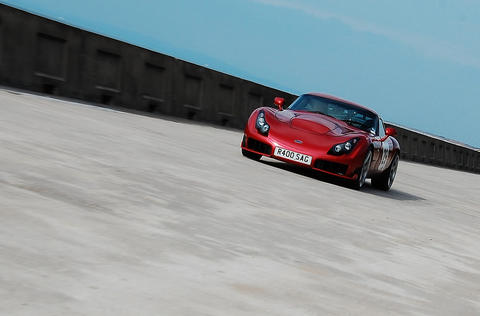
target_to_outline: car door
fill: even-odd
[[[385,128],[383,120],[379,117],[379,124],[377,134],[373,139],[374,153],[373,167],[370,169],[373,169],[374,173],[380,173],[387,169],[390,163],[392,157],[393,149],[393,142],[391,138],[385,134]]]

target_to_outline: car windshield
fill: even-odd
[[[301,111],[323,114],[345,122],[350,125],[373,134],[377,134],[378,124],[378,116],[375,114],[367,110],[351,104],[335,101],[330,99],[312,95],[302,95],[287,108],[288,110]]]

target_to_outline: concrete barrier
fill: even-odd
[[[272,105],[274,96],[284,97],[287,104],[292,102],[297,96],[235,77],[168,56],[28,13],[0,3],[0,84],[23,89],[149,112],[167,114],[242,129],[253,108]],[[480,154],[478,150],[402,127],[390,124],[398,130],[403,159],[480,173]]]
[[[274,96],[282,96],[291,102],[296,96],[251,82],[142,48],[50,20],[4,5],[0,5],[0,84],[54,95],[70,97],[103,104],[119,106],[143,111],[163,113],[233,127],[243,126],[253,108],[272,104]]]
[[[456,142],[431,135],[390,123],[386,125],[396,128],[398,134],[397,138],[401,146],[401,158],[407,160],[466,171],[480,173],[480,150]]]

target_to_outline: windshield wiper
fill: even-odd
[[[324,113],[320,111],[308,111],[312,113],[320,114],[330,117],[335,118],[334,116]]]
[[[349,125],[360,129],[365,130],[361,127],[363,127],[363,124],[361,122],[355,121],[351,119],[344,119],[346,120],[342,120],[340,121],[344,122]]]

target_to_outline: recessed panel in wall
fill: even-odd
[[[121,72],[121,59],[120,55],[102,50],[97,50],[96,57],[96,87],[103,90],[107,90],[113,92],[120,92]]]
[[[259,107],[263,106],[263,99],[262,95],[252,92],[251,91],[248,95],[247,106],[250,112]]]
[[[4,71],[3,66],[3,59],[4,61],[3,54],[3,42],[4,38],[3,29],[3,22],[1,16],[0,17],[0,79],[2,76],[2,72]]]
[[[159,100],[163,100],[165,95],[166,79],[166,75],[164,66],[160,66],[147,62],[145,65],[145,71],[143,75],[142,82],[142,90],[144,97],[157,99]]]
[[[37,33],[37,37],[35,57],[35,74],[39,76],[48,77],[48,78],[62,81],[65,80],[66,56],[66,52],[65,48],[66,40],[58,37],[43,33]]]
[[[202,79],[196,76],[186,75],[185,77],[184,94],[185,106],[188,107],[199,109],[201,108],[202,82]]]
[[[231,85],[220,84],[219,86],[217,103],[218,105],[217,112],[221,114],[228,115],[233,115],[234,97],[234,89]]]

